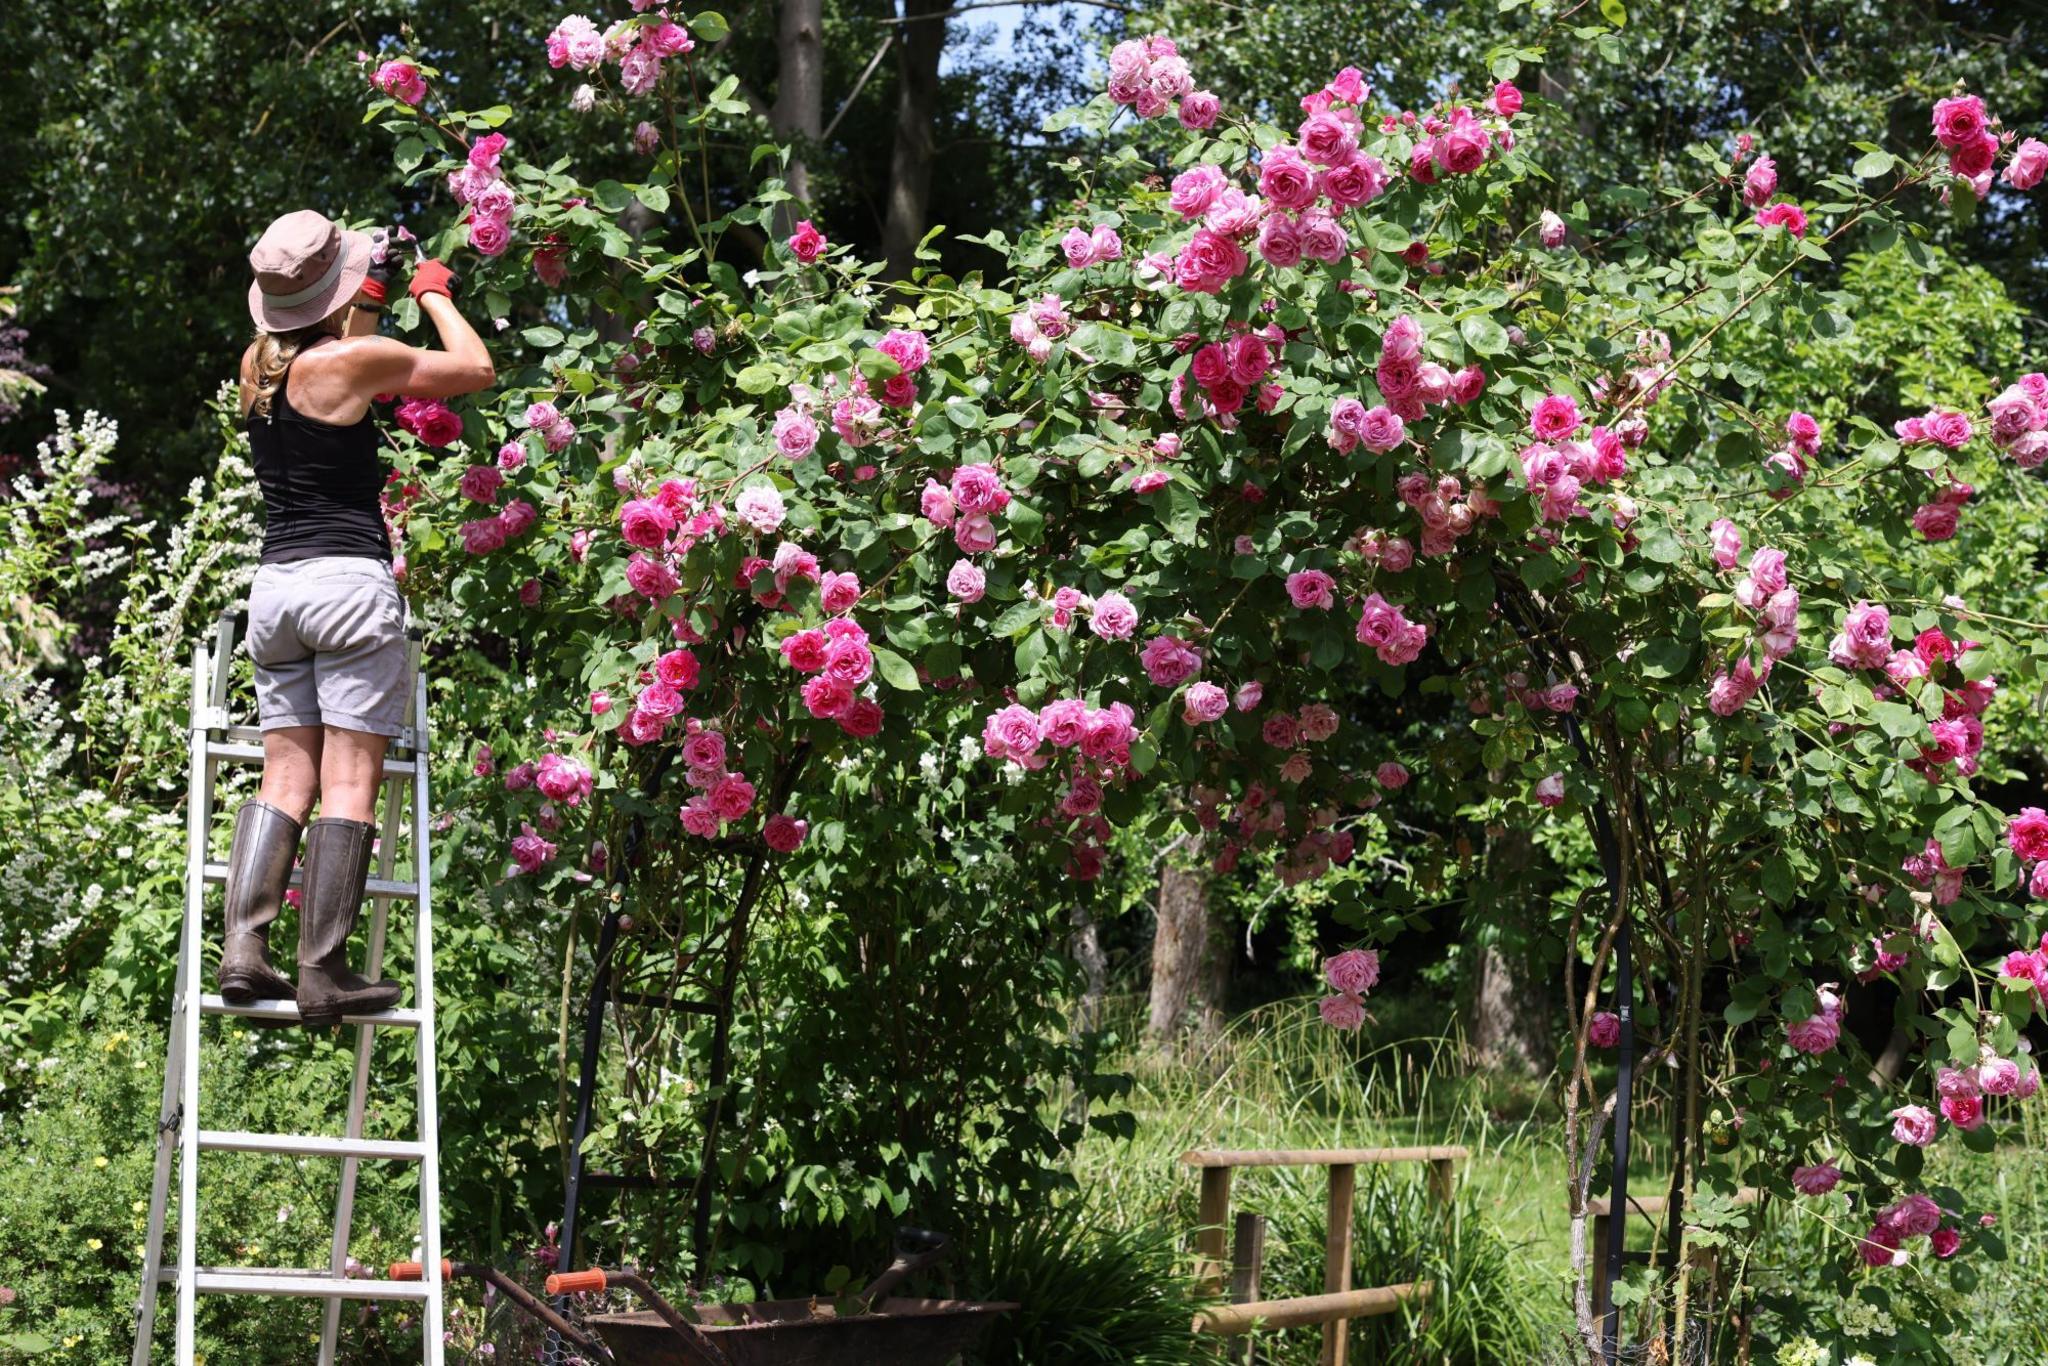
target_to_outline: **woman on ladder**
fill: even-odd
[[[229,1003],[296,999],[303,1023],[317,1026],[392,1008],[401,992],[398,982],[365,980],[348,967],[348,942],[364,900],[386,746],[402,729],[407,687],[404,617],[379,498],[387,478],[370,404],[381,393],[441,399],[482,390],[495,382],[494,366],[482,341],[452,302],[453,275],[443,262],[421,261],[409,289],[437,331],[443,350],[415,347],[374,334],[385,291],[369,235],[344,229],[314,210],[300,210],[272,222],[251,253],[250,310],[258,332],[241,360],[240,392],[256,474],[267,506],[264,544],[247,607],[265,758],[260,793],[237,811],[226,882],[225,937],[217,983]],[[268,931],[281,909],[303,831],[305,843],[296,987],[268,962]],[[317,797],[321,818],[306,823]]]

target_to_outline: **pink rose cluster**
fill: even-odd
[[[1391,667],[1398,667],[1415,661],[1428,639],[1429,627],[1406,618],[1403,608],[1384,599],[1381,594],[1374,592],[1364,600],[1355,633],[1357,641],[1372,648],[1383,663]]]
[[[906,409],[915,404],[917,397],[916,374],[929,362],[931,354],[928,341],[922,332],[909,329],[894,329],[886,334],[874,348],[897,363],[900,371],[884,382],[881,403],[893,408]]]
[[[1996,447],[2007,454],[2023,469],[2037,469],[2048,456],[2048,375],[2037,372],[2023,376],[1989,402],[1990,437]]]
[[[1429,407],[1449,403],[1470,404],[1484,393],[1486,378],[1479,366],[1471,365],[1456,373],[1423,358],[1421,325],[1410,314],[1393,318],[1383,335],[1374,378],[1384,402],[1368,410],[1360,400],[1341,397],[1332,407],[1328,439],[1333,449],[1344,455],[1361,446],[1375,454],[1393,450],[1407,439],[1405,424],[1423,419]]]
[[[1428,472],[1414,469],[1396,481],[1396,492],[1402,503],[1414,511],[1421,521],[1420,550],[1425,557],[1441,557],[1453,553],[1459,541],[1477,526],[1481,518],[1499,515],[1499,504],[1487,497],[1481,485],[1468,492],[1458,477],[1447,473],[1432,477]],[[1381,549],[1381,564],[1385,567],[1385,546]]]
[[[394,411],[394,420],[401,429],[413,435],[424,445],[435,448],[447,447],[459,439],[463,431],[463,419],[439,399],[403,397]]]
[[[1944,1222],[1948,1215],[1932,1197],[1926,1194],[1913,1194],[1904,1197],[1879,1213],[1872,1227],[1858,1243],[1858,1253],[1864,1263],[1871,1268],[1903,1265],[1909,1259],[1903,1245],[1912,1238],[1927,1237],[1935,1258],[1947,1259],[1955,1255],[1962,1244],[1959,1229]]]
[[[537,873],[558,855],[558,846],[536,830],[530,822],[521,822],[521,834],[511,840],[510,849],[515,875],[531,875]]]
[[[1179,55],[1174,41],[1164,35],[1156,34],[1144,39],[1130,39],[1116,45],[1110,54],[1108,92],[1113,102],[1131,108],[1139,118],[1153,118],[1174,108],[1183,126],[1196,131],[1211,127],[1219,111],[1219,100],[1211,93],[1196,90],[1189,64]]]
[[[414,63],[403,60],[389,60],[378,65],[371,77],[371,83],[380,91],[404,104],[418,106],[427,95],[427,84],[421,71]]]
[[[1894,424],[1895,434],[1902,446],[1936,445],[1949,450],[1959,450],[1971,440],[1975,433],[1974,423],[1966,415],[1951,410],[1935,409],[1921,416],[1901,419]]]
[[[994,466],[979,463],[954,468],[946,485],[928,478],[920,498],[920,513],[935,527],[952,529],[957,548],[968,556],[993,551],[997,542],[995,522],[1012,500]]]
[[[1606,486],[1627,472],[1627,447],[1621,435],[1604,425],[1591,426],[1583,439],[1576,435],[1584,423],[1573,397],[1552,392],[1539,400],[1532,410],[1530,424],[1537,440],[1522,448],[1519,458],[1527,492],[1536,499],[1541,520],[1551,524],[1591,515],[1592,510],[1584,501],[1585,490]],[[1633,519],[1633,505],[1617,498],[1616,510],[1628,514],[1617,521],[1620,526]]]
[[[1539,687],[1534,685],[1526,674],[1520,671],[1511,671],[1503,680],[1507,695],[1532,713],[1566,714],[1573,711],[1580,694],[1578,688],[1570,683],[1556,683]]]
[[[664,60],[691,52],[696,44],[687,31],[662,12],[621,21],[602,33],[589,18],[579,14],[565,16],[544,40],[550,67],[559,68],[566,66],[578,72],[595,71],[607,61],[617,62],[621,87],[629,94],[646,94],[660,79]]]
[[[1957,95],[1937,100],[1932,109],[1932,126],[1937,142],[1949,152],[1948,171],[1959,181],[1965,183],[1976,198],[1983,199],[1989,192],[2000,152],[2013,147],[2016,134],[1997,132],[1998,120],[1989,115],[1981,96]],[[2030,137],[2012,150],[2003,179],[2010,187],[2024,191],[2036,187],[2048,171],[2048,146]]]
[[[818,627],[801,629],[781,640],[780,653],[797,673],[808,677],[801,687],[801,700],[812,718],[835,720],[847,734],[864,739],[878,732],[882,715],[880,705],[860,691],[873,675],[874,659],[867,632],[848,616],[834,616]]]
[[[1028,357],[1036,364],[1043,364],[1050,359],[1055,342],[1067,334],[1071,325],[1063,300],[1055,293],[1048,292],[1012,316],[1010,323],[1010,334],[1013,341],[1025,348]]]
[[[1808,224],[1804,211],[1793,202],[1771,202],[1779,189],[1778,167],[1769,155],[1759,155],[1744,176],[1741,193],[1743,203],[1757,210],[1756,221],[1760,230],[1781,227],[1792,237],[1803,236]]]
[[[574,440],[577,430],[572,420],[562,413],[553,402],[542,400],[529,405],[523,416],[524,426],[540,436],[547,451],[553,453],[563,450]]]
[[[1225,340],[1209,342],[1194,348],[1189,368],[1175,378],[1169,392],[1169,403],[1177,418],[1185,422],[1190,416],[1189,379],[1197,389],[1191,411],[1195,417],[1212,419],[1229,431],[1248,398],[1254,398],[1259,411],[1270,411],[1282,395],[1279,386],[1266,379],[1273,369],[1276,352],[1288,342],[1287,332],[1274,322],[1257,329],[1239,331]]]
[[[2038,899],[2048,899],[2048,813],[2039,807],[2026,807],[2009,820],[2007,836],[2008,846],[2029,876],[2031,895]]]
[[[469,245],[482,255],[492,258],[503,254],[511,241],[511,224],[517,204],[513,190],[501,173],[501,158],[508,139],[501,133],[493,132],[477,139],[470,145],[464,165],[449,175],[448,184],[452,197],[466,209]]]
[[[1786,443],[1764,457],[1765,469],[1773,481],[1770,490],[1773,497],[1780,500],[1790,497],[1803,484],[1809,469],[1809,462],[1818,455],[1822,439],[1822,432],[1816,420],[1806,413],[1793,411],[1785,423]]]
[[[1124,250],[1122,241],[1115,228],[1107,224],[1098,224],[1091,229],[1080,226],[1071,227],[1061,240],[1061,249],[1071,269],[1081,270],[1097,264],[1107,264],[1121,258]]]
[[[1514,138],[1506,123],[1512,114],[1504,115],[1496,126],[1489,127],[1471,108],[1455,104],[1447,110],[1422,117],[1419,124],[1420,133],[1410,153],[1410,177],[1422,185],[1436,184],[1440,175],[1466,175],[1479,171],[1491,158],[1512,148]],[[1497,86],[1492,101],[1496,111],[1520,108],[1520,95],[1511,84],[1502,83],[1514,98],[1503,101],[1501,86]]]
[[[1883,671],[1887,679],[1872,690],[1881,700],[1892,698],[1930,678],[1945,687],[1943,716],[1929,723],[1929,733],[1909,766],[1934,781],[1952,763],[1964,777],[1977,771],[1985,733],[1980,717],[1998,693],[1997,679],[1990,677],[1965,678],[1959,660],[1976,647],[1976,641],[1954,641],[1938,628],[1929,628],[1914,639],[1911,649],[1894,649],[1890,614],[1884,606],[1860,601],[1847,613],[1842,628],[1829,644],[1830,661],[1843,668]]]
[[[2048,932],[2044,932],[2039,946],[2032,950],[2014,950],[2008,953],[2000,965],[2000,974],[2005,978],[2031,986],[2036,994],[2038,1003],[2048,1009]],[[2039,808],[2029,808],[2028,811],[2039,814]]]
[[[1359,1029],[1365,1017],[1362,998],[1375,987],[1380,977],[1380,962],[1377,950],[1350,949],[1326,959],[1323,965],[1323,977],[1335,993],[1320,1000],[1318,1006],[1321,1019],[1331,1027],[1347,1031]]]
[[[731,767],[728,741],[721,732],[688,719],[681,753],[686,765],[686,782],[692,793],[679,810],[679,820],[686,833],[701,838],[717,838],[726,824],[744,819],[753,808],[758,793],[753,783]]]
[[[1832,982],[1816,989],[1816,1012],[1803,1019],[1791,1022],[1787,1027],[1787,1041],[1796,1051],[1812,1056],[1818,1056],[1834,1050],[1839,1040],[1844,1006]]]

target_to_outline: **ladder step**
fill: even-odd
[[[301,1018],[297,1003],[282,1001],[262,1001],[245,1004],[231,1004],[218,995],[201,995],[200,1000],[202,1015],[221,1015],[297,1024]],[[349,1025],[370,1025],[418,1029],[423,1022],[425,1013],[420,1009],[402,1008],[377,1013],[344,1015],[343,1023]]]
[[[209,741],[205,751],[210,758],[229,762],[248,763],[262,763],[266,757],[260,742],[252,743],[231,741],[226,743]],[[385,779],[414,776],[416,766],[413,760],[388,758],[382,764]]]
[[[199,1267],[194,1277],[194,1290],[199,1293],[242,1294],[373,1300],[417,1301],[425,1300],[428,1289],[424,1282],[344,1277],[309,1269],[238,1267],[227,1268]],[[168,1265],[159,1271],[159,1283],[176,1284],[179,1269]]]
[[[372,877],[366,880],[366,896],[386,896],[402,900],[418,900],[418,886],[413,883]],[[227,865],[222,862],[208,862],[205,867],[204,876],[207,883],[224,884],[227,877]],[[295,868],[290,877],[290,886],[296,888],[303,884],[302,870]]]
[[[290,1154],[324,1157],[411,1161],[423,1160],[425,1145],[415,1142],[340,1138],[335,1137],[264,1134],[239,1131],[200,1130],[198,1136],[201,1151],[234,1151]]]

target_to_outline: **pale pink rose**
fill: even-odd
[[[1379,785],[1389,790],[1398,790],[1406,786],[1410,780],[1410,773],[1402,764],[1392,761],[1384,761],[1375,769],[1375,778]]]
[[[1840,1039],[1841,1027],[1838,1018],[1832,1015],[1819,1014],[1793,1022],[1787,1028],[1787,1040],[1795,1050],[1811,1055],[1819,1055],[1832,1050]]]
[[[1134,632],[1138,623],[1138,614],[1129,599],[1120,593],[1110,592],[1097,596],[1091,616],[1091,629],[1101,638],[1112,640],[1127,640]]]
[[[771,533],[781,526],[786,516],[786,509],[780,493],[771,485],[756,483],[741,490],[734,503],[734,511],[740,521],[761,534]]]
[[[519,874],[534,874],[555,858],[559,848],[537,832],[531,824],[522,822],[522,833],[511,841],[510,852]]]
[[[1364,1012],[1362,1004],[1357,997],[1345,994],[1339,994],[1320,999],[1318,1006],[1319,1014],[1324,1023],[1333,1028],[1345,1031],[1356,1031],[1364,1022]]]
[[[969,560],[958,560],[949,571],[946,580],[948,594],[965,605],[970,605],[980,600],[984,596],[986,580],[984,572]]]
[[[1229,710],[1229,696],[1222,688],[1212,683],[1198,681],[1189,687],[1183,699],[1183,717],[1190,725],[1207,724],[1220,718]]]
[[[1297,609],[1328,609],[1334,605],[1334,580],[1322,570],[1303,570],[1289,575],[1285,584],[1290,600]]]
[[[1340,720],[1335,710],[1324,703],[1312,703],[1303,707],[1298,718],[1301,738],[1311,743],[1320,743],[1332,737],[1340,727]]]
[[[2012,155],[2003,176],[2004,181],[2016,190],[2026,191],[2035,188],[2048,172],[2048,145],[2038,139],[2029,137],[2022,141]]]
[[[772,434],[780,454],[793,461],[804,459],[815,450],[820,434],[818,425],[805,409],[793,406],[779,410],[774,422]]]
[[[1911,1146],[1924,1148],[1934,1141],[1939,1124],[1933,1112],[1921,1105],[1905,1105],[1887,1113],[1894,1121],[1892,1135],[1895,1141]]]
[[[1323,973],[1326,981],[1337,992],[1353,996],[1363,996],[1375,988],[1380,977],[1380,959],[1377,950],[1350,949],[1326,959],[1323,965]]]
[[[1230,183],[1223,170],[1213,165],[1200,164],[1175,176],[1170,189],[1169,206],[1185,219],[1191,220],[1203,217]]]
[[[1778,186],[1778,177],[1775,163],[1769,155],[1758,156],[1745,175],[1743,190],[1743,201],[1752,208],[1759,208],[1767,204],[1776,193]]]
[[[1363,413],[1358,422],[1358,441],[1368,450],[1378,453],[1386,453],[1399,447],[1406,439],[1405,424],[1400,416],[1384,405],[1379,405]]]
[[[976,513],[960,517],[953,525],[955,544],[962,553],[971,555],[986,553],[994,549],[998,539],[993,521],[988,515]]]
[[[1220,111],[1220,98],[1211,92],[1196,90],[1184,95],[1179,102],[1177,112],[1179,120],[1185,128],[1195,131],[1205,130],[1212,127]]]
[[[1540,216],[1538,236],[1541,243],[1545,248],[1554,250],[1563,246],[1567,239],[1567,226],[1562,218],[1553,211],[1545,209]]]
[[[1723,570],[1733,569],[1738,563],[1742,544],[1741,534],[1729,519],[1720,518],[1711,525],[1710,532],[1713,558],[1717,567]]]
[[[1257,681],[1250,681],[1239,686],[1233,697],[1233,705],[1238,712],[1248,712],[1257,708],[1263,698],[1263,685]]]
[[[1201,668],[1201,654],[1177,636],[1163,634],[1148,641],[1141,654],[1141,662],[1153,686],[1170,689],[1195,676]]]
[[[1553,772],[1537,782],[1533,791],[1536,801],[1545,808],[1553,808],[1562,804],[1566,796],[1564,780],[1561,772]]]

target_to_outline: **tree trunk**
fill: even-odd
[[[934,137],[933,126],[939,95],[939,70],[948,24],[941,16],[952,7],[953,0],[904,0],[896,54],[898,78],[898,106],[882,245],[889,279],[907,278],[915,261],[915,251],[926,231]]]
[[[794,221],[810,198],[807,156],[822,138],[824,66],[822,50],[822,0],[783,0],[779,17],[777,91],[770,121],[776,140],[793,145],[786,173],[787,187],[796,200],[777,205],[775,236],[781,239],[794,230]]]
[[[1542,1039],[1547,1012],[1541,1010],[1542,989],[1534,987],[1498,947],[1490,944],[1480,947],[1475,967],[1467,1033],[1475,1061],[1483,1068],[1507,1070],[1533,1077],[1548,1064]]]
[[[1228,952],[1218,926],[1213,923],[1209,894],[1210,872],[1205,863],[1183,868],[1170,862],[1162,869],[1157,899],[1147,1037],[1156,1042],[1172,1042],[1190,1026],[1200,1036],[1211,1036],[1221,1027],[1223,998],[1228,972]]]
[[[1101,947],[1097,924],[1085,903],[1077,902],[1070,912],[1070,945],[1073,955],[1083,974],[1084,989],[1075,1006],[1072,1024],[1074,1032],[1084,1034],[1099,1029],[1107,986],[1107,968],[1106,957]]]

